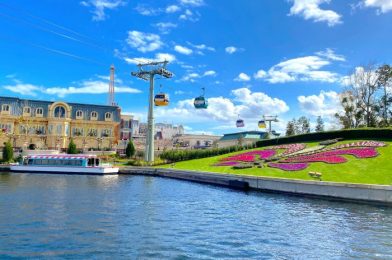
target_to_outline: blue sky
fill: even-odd
[[[352,72],[355,67],[372,63],[392,63],[391,44],[392,0],[247,0],[243,1],[193,0],[144,1],[128,0],[97,0],[71,1],[43,0],[39,1],[15,0],[0,2],[0,95],[26,98],[102,104],[107,102],[108,77],[110,64],[114,64],[116,68],[116,100],[124,112],[133,114],[145,121],[147,111],[148,83],[130,76],[130,72],[137,69],[135,63],[146,60],[169,60],[169,69],[176,75],[171,80],[156,80],[157,87],[162,84],[162,90],[170,94],[171,100],[170,106],[156,109],[156,121],[185,125],[188,131],[220,134],[236,131],[235,122],[239,114],[245,121],[247,131],[257,129],[257,120],[263,115],[278,115],[281,121],[273,127],[279,131],[283,131],[288,120],[304,115],[314,121],[318,115],[323,116],[329,128],[338,127],[331,116],[338,110],[338,94],[342,89],[342,78]],[[211,106],[206,110],[196,111],[192,105],[192,99],[200,93],[204,86]]]

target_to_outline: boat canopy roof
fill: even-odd
[[[30,155],[25,157],[25,158],[30,159],[82,159],[91,158],[95,158],[97,157],[96,155],[82,154],[68,154],[66,155],[62,154],[59,154],[55,155]]]

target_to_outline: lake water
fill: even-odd
[[[0,258],[16,257],[29,258],[43,257],[77,259],[95,258],[130,259],[211,259],[218,258],[245,259],[368,259],[392,259],[392,208],[377,206],[303,198],[285,195],[235,191],[225,188],[161,178],[126,176],[97,176],[0,173]]]

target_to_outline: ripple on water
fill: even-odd
[[[392,258],[392,209],[388,208],[364,205],[252,192],[246,193],[213,186],[159,178],[120,176],[109,178],[97,176],[10,174],[2,173],[0,179],[0,257],[54,257],[74,259],[86,259],[93,255],[98,258],[126,258],[203,259],[226,258],[240,259],[335,258],[353,259],[376,258],[383,259]]]

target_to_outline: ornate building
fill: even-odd
[[[116,147],[119,137],[119,128],[121,109],[116,106],[95,105],[72,103],[28,100],[10,97],[0,97],[0,147],[5,141],[10,140],[14,147],[26,148],[30,145],[34,145],[38,148],[45,149],[64,149],[68,147],[69,140],[72,138],[79,149],[111,149]]]

